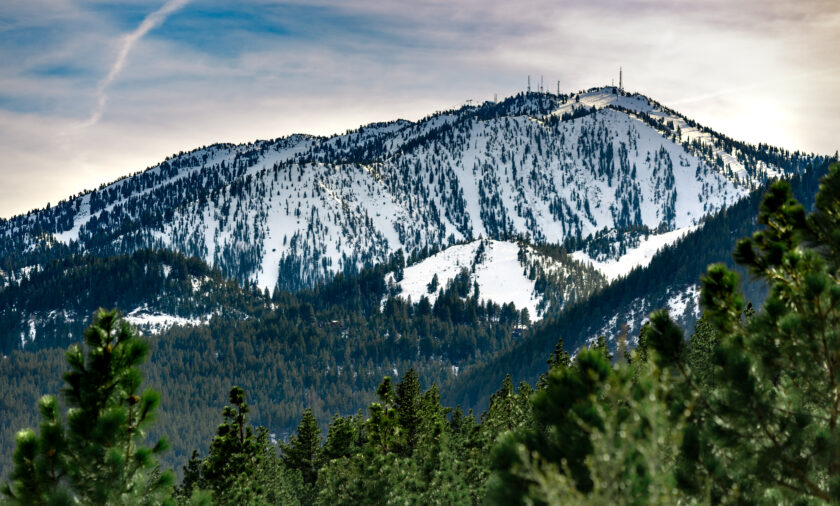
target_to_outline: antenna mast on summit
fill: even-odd
[[[540,86],[539,90],[541,94],[542,93],[544,89],[543,86],[543,75],[541,75],[540,82]]]
[[[619,90],[623,92],[623,71],[622,67],[620,67],[619,82]]]
[[[530,93],[531,89],[530,79],[530,75],[528,75],[528,81],[527,88],[527,92]]]
[[[557,94],[559,97],[560,93],[560,82],[558,79],[557,84]]]

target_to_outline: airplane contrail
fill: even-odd
[[[81,126],[85,127],[93,125],[101,119],[107,100],[107,88],[116,78],[124,67],[129,53],[137,42],[151,30],[159,25],[172,13],[187,4],[189,0],[169,0],[157,10],[146,16],[137,28],[123,37],[117,57],[105,78],[98,84],[96,92],[97,98],[97,104],[91,115]]]

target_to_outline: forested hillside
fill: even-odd
[[[532,381],[544,371],[545,360],[552,352],[558,338],[563,339],[567,350],[573,352],[603,334],[614,350],[621,334],[627,331],[628,344],[632,346],[643,323],[655,309],[668,309],[683,329],[690,330],[701,313],[697,297],[700,278],[710,263],[722,262],[740,274],[742,287],[748,300],[757,306],[761,305],[767,292],[764,283],[756,283],[747,271],[736,266],[731,255],[737,240],[751,235],[760,226],[755,220],[764,191],[758,189],[747,198],[707,219],[699,229],[660,251],[645,268],[636,269],[591,297],[533,326],[513,348],[502,352],[493,359],[466,370],[445,389],[445,400],[450,403],[479,408],[483,407],[503,373],[511,374],[515,381]],[[820,179],[827,173],[829,165],[827,161],[790,180],[793,195],[808,208],[813,207]]]
[[[140,251],[130,257],[80,258],[52,264],[23,284],[4,290],[10,339],[19,339],[17,314],[49,315],[35,327],[45,335],[0,359],[0,374],[6,386],[0,393],[0,455],[10,455],[14,427],[34,423],[32,407],[43,392],[55,389],[60,373],[62,352],[54,347],[77,343],[89,316],[97,305],[141,304],[151,312],[153,308],[174,319],[169,328],[152,338],[151,361],[146,373],[149,382],[163,392],[164,407],[159,418],[158,430],[182,435],[167,458],[170,463],[180,462],[213,431],[210,423],[231,382],[247,387],[261,407],[253,417],[281,437],[293,428],[307,404],[321,417],[356,411],[366,403],[383,375],[398,377],[413,366],[426,381],[441,383],[457,375],[462,368],[486,359],[517,340],[528,317],[512,304],[499,305],[480,299],[466,271],[438,287],[433,304],[425,297],[412,303],[389,292],[385,275],[405,268],[397,256],[387,263],[351,276],[340,275],[315,289],[294,293],[277,291],[271,296],[253,287],[242,289],[236,282],[223,279],[199,260],[190,260],[173,253]],[[52,309],[65,300],[72,300],[72,313],[58,318]],[[182,321],[201,315],[211,315],[207,321]],[[39,299],[37,289],[52,290],[50,295]]]
[[[141,386],[140,365],[160,359],[116,312],[97,311],[84,335],[86,347],[72,346],[66,355],[63,395],[68,412],[50,394],[39,400],[41,427],[17,432],[13,467],[2,493],[13,504],[89,502],[208,504],[640,504],[833,504],[839,500],[837,454],[840,443],[840,387],[835,379],[840,361],[840,164],[831,166],[809,213],[795,198],[789,182],[774,182],[761,198],[755,234],[737,241],[733,260],[768,289],[763,309],[755,309],[738,287],[738,274],[721,263],[709,265],[700,281],[703,315],[688,339],[666,310],[655,311],[639,332],[635,351],[622,336],[614,353],[601,338],[570,356],[559,339],[536,381],[516,384],[506,375],[478,419],[462,410],[443,407],[439,386],[425,384],[414,369],[377,381],[372,402],[356,414],[331,416],[326,434],[313,409],[305,409],[294,433],[278,442],[268,429],[254,426],[252,415],[261,404],[239,386],[229,387],[226,404],[208,425],[217,429],[195,448],[179,477],[157,465],[169,446],[165,439],[145,437],[157,410],[168,400]],[[341,283],[321,294],[344,297],[349,283]],[[806,176],[795,183],[801,193],[814,183]],[[189,409],[199,401],[191,396],[182,409]],[[178,442],[181,433],[168,433]]]
[[[72,255],[30,268],[19,280],[12,280],[0,293],[0,352],[6,354],[17,349],[34,350],[53,347],[64,347],[77,342],[93,311],[102,306],[122,307],[129,313],[129,320],[145,331],[157,331],[176,323],[205,323],[214,315],[236,318],[246,315],[255,301],[263,302],[261,293],[255,294],[223,276],[218,269],[211,269],[202,261],[165,250],[141,250],[132,254],[105,258],[88,255]]]

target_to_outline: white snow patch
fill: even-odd
[[[635,268],[647,266],[658,251],[668,245],[672,244],[684,236],[698,229],[700,225],[686,227],[662,234],[650,235],[646,238],[641,239],[638,247],[629,250],[623,255],[617,259],[602,261],[595,260],[583,251],[575,251],[570,255],[576,260],[588,263],[604,274],[609,281],[613,281],[627,274]]]
[[[21,332],[21,349],[23,349],[28,342],[34,342],[36,335],[36,329],[35,322],[32,318],[28,322],[28,333]]]
[[[198,292],[204,283],[211,279],[207,276],[203,278],[191,277],[190,281],[193,292]]]
[[[535,283],[524,274],[524,268],[520,263],[518,257],[520,246],[514,242],[490,240],[477,240],[466,244],[452,246],[418,263],[404,269],[404,279],[397,284],[401,291],[399,295],[416,303],[425,295],[433,304],[440,291],[464,269],[470,271],[471,283],[477,283],[479,288],[479,299],[485,301],[490,300],[498,304],[512,303],[519,309],[527,308],[532,319],[540,319],[537,307],[541,299],[535,292]],[[440,284],[435,292],[429,293],[428,286],[436,273]],[[486,247],[481,258],[476,259],[477,252],[482,241]],[[393,274],[389,274],[386,282],[393,279]]]
[[[189,318],[172,315],[157,311],[149,310],[146,306],[142,306],[125,315],[124,319],[133,325],[143,330],[152,334],[158,334],[176,325],[183,326],[194,326],[203,325],[208,323],[211,315],[207,315],[197,318]]]
[[[669,313],[672,317],[680,316],[684,315],[689,304],[689,303],[693,302],[695,316],[699,316],[700,312],[699,301],[699,295],[700,293],[698,285],[693,285],[684,290],[670,296],[667,302],[667,306]]]

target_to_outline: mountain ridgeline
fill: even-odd
[[[146,249],[169,249],[204,260],[227,276],[271,290],[311,287],[339,272],[352,273],[381,262],[400,249],[408,255],[476,238],[527,238],[536,243],[579,242],[598,232],[642,227],[661,232],[694,225],[705,216],[730,205],[771,178],[802,173],[813,157],[761,145],[752,147],[717,134],[640,95],[626,95],[613,88],[601,88],[573,95],[521,94],[503,101],[437,113],[417,122],[399,121],[368,125],[342,135],[323,137],[299,135],[241,145],[218,144],[173,156],[154,167],[54,205],[0,222],[0,267],[7,273],[71,253],[110,256]]]

